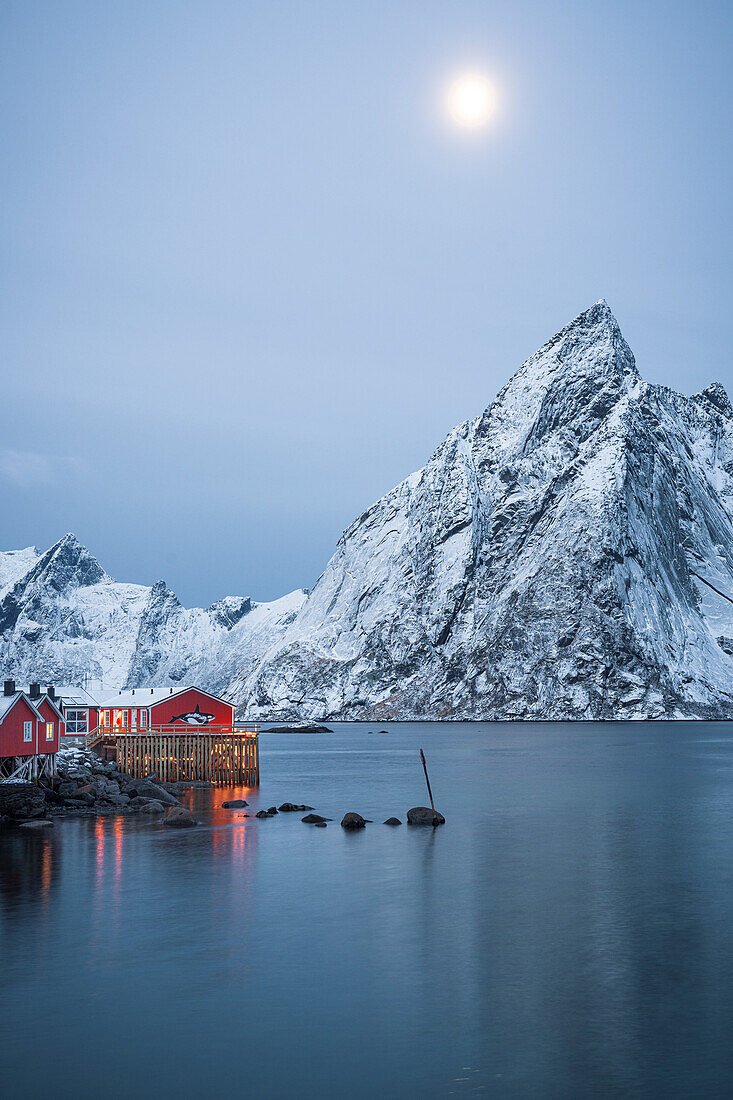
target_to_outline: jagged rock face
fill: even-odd
[[[90,681],[110,688],[177,685],[184,677],[214,692],[221,692],[235,675],[250,672],[259,657],[287,626],[306,597],[302,590],[269,604],[255,604],[247,597],[227,597],[206,609],[185,609],[162,580],[151,587],[115,582],[73,535],[68,534],[43,555],[30,548],[0,555],[0,661],[5,675],[14,676],[20,682],[38,679],[44,682],[79,684]]]
[[[247,713],[276,718],[640,718],[670,716],[730,717],[733,713],[733,658],[718,639],[733,636],[733,605],[709,586],[733,597],[733,411],[723,388],[716,382],[691,399],[640,380],[632,355],[608,306],[601,301],[576,319],[530,358],[482,415],[455,428],[425,466],[380,500],[345,531],[333,556],[295,620],[254,671],[236,676],[229,688]]]
[[[683,717],[733,717],[733,498],[733,408],[718,382],[689,398],[643,381],[609,307],[602,301],[578,317],[527,361],[482,415],[453,429],[423,469],[410,476],[349,526],[309,597],[301,590],[271,604],[255,604],[245,597],[227,597],[206,609],[184,609],[162,580],[151,588],[114,581],[71,534],[42,555],[33,548],[0,555],[0,655],[5,675],[80,683],[86,676],[112,687],[179,684],[184,678],[237,699],[241,713],[270,719],[387,718],[543,719]]]

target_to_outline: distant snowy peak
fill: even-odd
[[[733,407],[724,388],[720,382],[713,382],[708,386],[699,394],[695,395],[696,399],[705,399],[709,402],[727,419],[733,419]]]
[[[90,586],[110,579],[97,561],[72,533],[68,533],[47,551],[39,557],[27,579],[31,582],[40,581],[60,592],[69,587],[81,588]]]
[[[5,674],[24,680],[37,679],[69,683],[100,682],[111,688],[144,684],[159,686],[176,685],[185,675],[213,691],[222,691],[239,670],[250,668],[284,630],[305,598],[305,592],[265,605],[254,604],[249,597],[227,596],[207,609],[186,609],[162,579],[150,587],[115,581],[72,533],[66,535],[43,554],[31,548],[0,554],[0,580],[6,581],[0,591],[0,656]]]

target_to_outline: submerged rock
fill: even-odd
[[[164,805],[160,801],[153,799],[133,799],[130,804],[130,809],[134,809],[141,814],[162,814],[165,809]]]
[[[147,779],[134,779],[126,785],[126,793],[134,799],[136,796],[156,799],[166,805],[173,806],[180,806],[181,802],[161,786]]]
[[[415,807],[407,811],[407,823],[410,825],[418,825],[437,826],[445,823],[445,819],[443,815],[431,808],[423,807]]]
[[[174,806],[168,812],[166,816],[163,820],[163,825],[178,828],[188,828],[196,826],[198,823],[194,818],[190,811],[182,806]]]
[[[344,816],[341,822],[341,826],[346,829],[353,830],[364,828],[368,819],[365,819],[357,813],[353,812],[347,812]]]
[[[312,824],[322,824],[328,821],[333,820],[321,816],[321,815],[311,813],[301,819],[303,823]]]
[[[326,828],[328,823],[325,820],[321,821],[314,822],[314,827],[321,828]]]
[[[224,801],[221,805],[221,807],[226,809],[243,808],[248,806],[248,802],[243,799],[237,799],[233,800]]]
[[[279,807],[279,812],[304,812],[314,809],[311,806],[294,804],[286,802]]]
[[[54,823],[53,820],[47,819],[38,819],[30,821],[21,822],[19,827],[26,829],[38,829],[50,827],[53,827]]]
[[[256,818],[262,819],[266,819],[272,816],[265,810],[259,810],[255,815]]]
[[[402,824],[401,820],[395,817],[391,817],[385,820],[384,824],[392,826],[398,826]]]

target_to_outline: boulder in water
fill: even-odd
[[[163,820],[163,825],[178,828],[188,828],[196,826],[198,824],[189,810],[182,806],[173,806],[168,812],[166,816]]]
[[[437,826],[445,823],[445,819],[443,815],[431,808],[423,807],[414,807],[407,811],[407,823],[410,825],[418,825]]]
[[[138,796],[150,799],[155,799],[169,806],[181,806],[180,801],[162,787],[148,779],[134,779],[132,782],[128,783],[125,789],[126,793],[132,797]]]

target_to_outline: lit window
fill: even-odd
[[[32,742],[32,721],[24,721],[24,742]]]
[[[51,742],[54,738],[54,722],[46,722],[46,740]]]
[[[105,709],[102,713],[102,724],[104,728],[109,728],[111,720],[111,710]]]
[[[87,710],[66,710],[66,734],[84,734],[88,733]]]

